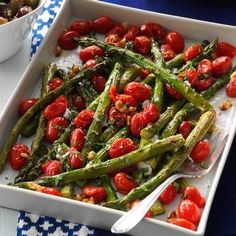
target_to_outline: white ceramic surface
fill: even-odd
[[[25,72],[11,98],[0,116],[0,144],[2,144],[8,132],[12,127],[17,118],[15,115],[19,101],[24,98],[36,93],[39,89],[39,79],[42,75],[43,66],[49,62],[56,59],[53,56],[56,45],[56,40],[62,31],[75,17],[82,18],[93,19],[101,15],[108,15],[117,21],[123,22],[125,21],[131,24],[141,24],[148,21],[153,21],[158,22],[168,28],[182,33],[186,39],[193,41],[200,41],[204,39],[211,40],[218,36],[220,40],[227,41],[233,43],[236,36],[236,32],[235,27],[205,22],[155,13],[134,9],[127,8],[90,0],[68,0],[63,3],[62,10],[57,17],[53,26],[47,35],[42,45]],[[34,213],[51,216],[68,220],[74,222],[83,223],[101,228],[110,229],[111,226],[118,218],[123,213],[119,211],[79,202],[47,195],[5,185],[10,181],[12,181],[16,173],[7,166],[6,169],[0,177],[0,205],[15,209],[26,210]],[[235,133],[236,123],[231,126],[229,139],[219,163],[210,174],[201,179],[193,181],[193,184],[199,187],[207,200],[197,232],[193,232],[165,223],[166,215],[153,219],[145,219],[136,227],[130,233],[137,236],[149,235],[176,236],[203,235],[205,230],[208,216],[213,198]],[[218,109],[219,119],[216,121],[226,127],[230,122],[229,118],[232,110],[220,114]],[[219,103],[225,99],[225,91],[220,91],[212,102],[217,110]],[[178,198],[174,203],[167,207],[167,211],[176,209]],[[69,55],[61,61],[67,61],[71,59],[76,60],[77,57]],[[234,113],[234,119],[236,118]]]
[[[8,59],[14,55],[15,55],[18,50],[19,50],[32,28],[33,23],[40,13],[46,1],[47,0],[40,0],[39,6],[34,10],[28,14],[22,17],[8,23],[1,25],[0,26],[0,62],[2,62]]]

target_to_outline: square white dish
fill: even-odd
[[[73,18],[80,18],[93,19],[102,15],[107,15],[117,21],[130,23],[139,25],[148,21],[155,21],[170,29],[178,31],[187,39],[194,41],[200,41],[203,39],[211,40],[218,36],[220,40],[233,43],[236,36],[236,32],[235,27],[193,20],[123,7],[105,3],[88,0],[66,0],[63,4],[62,9],[55,21],[53,26],[47,35],[42,45],[25,72],[11,98],[0,117],[0,144],[2,144],[7,134],[17,119],[16,114],[18,104],[21,99],[32,95],[39,88],[38,83],[39,79],[42,74],[43,66],[52,60],[57,42],[57,39],[64,28],[69,25]],[[124,213],[119,211],[61,198],[58,198],[5,185],[14,177],[15,173],[8,166],[0,177],[0,205],[14,209],[25,210],[39,214],[51,216],[75,222],[91,225],[109,230],[111,226],[119,216]],[[208,216],[213,198],[235,133],[236,124],[234,124],[230,131],[230,135],[218,166],[208,176],[204,177],[204,181],[199,180],[194,183],[207,195],[207,200],[197,232],[193,232],[153,219],[144,220],[129,233],[133,235],[164,235],[172,236],[203,235],[205,230]],[[221,92],[214,101],[216,107],[224,98]],[[224,112],[223,117],[228,115]],[[7,181],[4,177],[8,177]],[[235,113],[233,118],[235,120]]]

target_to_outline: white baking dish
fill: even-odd
[[[43,66],[56,58],[53,57],[59,35],[68,24],[75,18],[80,18],[93,19],[102,15],[107,15],[117,21],[123,22],[125,21],[131,24],[141,24],[148,21],[154,21],[159,23],[170,29],[181,32],[187,40],[196,41],[200,41],[204,39],[211,40],[218,36],[220,40],[233,43],[236,36],[236,27],[211,23],[155,13],[89,0],[66,0],[52,27],[45,38],[40,48],[29,65],[8,103],[0,116],[0,144],[2,144],[7,134],[17,120],[17,107],[20,100],[36,94],[39,89],[39,79],[42,75]],[[98,206],[48,195],[9,186],[6,184],[12,181],[16,173],[7,166],[4,172],[0,176],[0,205],[6,207],[22,210],[26,210],[35,213],[64,219],[75,222],[91,225],[109,230],[111,226],[123,213],[119,211]],[[145,219],[132,230],[129,234],[140,236],[146,235],[177,236],[203,235],[206,227],[208,216],[214,195],[236,130],[236,123],[231,124],[229,138],[219,163],[210,174],[199,180],[194,180],[193,184],[199,187],[201,191],[207,198],[206,206],[203,211],[200,224],[196,233],[182,228],[171,225],[165,222],[166,215],[152,219]],[[223,125],[226,130],[230,122],[229,118],[233,115],[234,120],[236,117],[232,109],[220,114],[218,121],[218,125]],[[212,100],[217,109],[219,103],[225,99],[225,92],[223,91],[217,93],[217,99]],[[176,209],[178,198],[172,205],[167,207],[167,211],[171,209]]]

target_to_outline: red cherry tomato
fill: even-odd
[[[96,91],[100,93],[104,91],[105,87],[106,81],[105,77],[102,75],[94,75],[92,78],[92,85]]]
[[[140,28],[138,26],[134,25],[133,26],[129,26],[131,27],[129,28],[127,33],[125,34],[123,38],[127,40],[128,41],[133,41],[136,37],[140,35]]]
[[[120,94],[117,93],[117,89],[115,84],[114,87],[113,85],[109,91],[109,97],[110,99],[114,104],[117,100],[117,96]]]
[[[177,191],[176,187],[172,184],[171,184],[167,186],[161,194],[159,198],[160,201],[164,204],[169,204],[174,201],[174,200],[176,197],[178,192]]]
[[[178,133],[182,134],[185,139],[187,138],[190,133],[192,129],[192,125],[190,121],[183,121],[180,125],[178,131]]]
[[[134,50],[139,53],[144,54],[150,53],[151,49],[151,42],[150,38],[149,38],[145,36],[139,36],[135,38],[134,45]]]
[[[81,36],[75,31],[66,31],[68,32],[63,32],[61,36],[60,37],[58,42],[60,47],[65,50],[72,50],[76,48],[78,44],[76,40],[74,39],[77,39]]]
[[[58,117],[62,117],[65,112],[67,108],[65,104],[61,102],[57,102],[59,103],[53,103],[49,105],[45,108],[44,113],[43,113],[45,118],[48,120]]]
[[[54,78],[50,81],[48,85],[49,85],[50,91],[52,91],[61,86],[64,82],[61,78],[57,77]]]
[[[194,148],[193,149],[190,155],[191,158],[196,162],[200,162],[208,158],[210,154],[211,148],[210,144],[207,140],[203,140],[203,141],[198,142]]]
[[[193,202],[187,199],[185,199],[180,202],[177,209],[177,216],[180,218],[184,218],[188,220],[194,224],[198,224],[200,219],[200,211],[197,205]]]
[[[120,193],[127,194],[133,189],[137,186],[137,184],[135,180],[130,176],[122,172],[119,172],[121,173],[117,173],[113,178],[113,181],[117,189]]]
[[[169,45],[170,45],[174,52],[178,54],[179,53],[180,53],[184,50],[185,46],[185,43],[183,38],[181,34],[177,32],[175,32],[171,31],[173,32],[168,32],[165,38],[165,43]]]
[[[122,156],[131,152],[135,150],[136,148],[136,147],[132,140],[128,138],[120,138],[112,143],[109,149],[109,154],[110,158],[115,158],[121,156]]]
[[[160,112],[156,106],[156,105],[152,103],[148,103],[144,106],[143,111],[143,117],[144,115],[146,125],[150,123],[154,123],[159,118]]]
[[[25,164],[28,156],[29,156],[29,149],[26,145],[20,144],[16,144],[11,147],[9,154],[10,166],[11,164],[12,169],[16,170],[20,170]]]
[[[187,61],[188,61],[196,57],[200,54],[202,49],[201,50],[201,45],[197,44],[195,44],[193,45],[187,49],[184,53],[184,60]]]
[[[63,95],[60,96],[56,99],[55,99],[53,103],[55,104],[60,103],[66,104],[65,105],[67,108],[69,104],[69,103],[67,98]]]
[[[174,58],[175,57],[175,53],[171,47],[171,46],[167,44],[163,44],[161,47],[161,52],[164,59],[164,61],[168,61]]]
[[[151,90],[150,86],[147,85],[142,83],[136,82],[131,82],[127,84],[124,89],[124,94],[132,96],[135,100],[141,102],[149,99],[151,95]]]
[[[168,84],[165,84],[165,90],[167,94],[170,98],[172,98],[176,100],[180,100],[183,99],[183,96]]]
[[[77,20],[75,21],[70,25],[69,30],[71,31],[75,31],[80,35],[86,35],[90,33],[92,29],[92,26],[90,21],[86,20]]]
[[[105,42],[111,44],[118,45],[118,44],[121,40],[121,38],[117,35],[119,34],[110,34],[105,38]]]
[[[30,98],[22,100],[20,104],[19,103],[19,107],[18,111],[21,116],[27,111],[34,105],[37,103],[38,99],[34,98]]]
[[[195,203],[199,208],[203,208],[205,205],[205,200],[204,198],[196,187],[192,186],[189,186],[185,188],[183,193],[184,197],[184,199],[188,199]]]
[[[143,128],[147,125],[146,123],[146,119],[144,115],[142,114],[144,113],[138,113],[136,114],[131,118],[131,122],[130,129],[132,135],[138,137],[140,136],[140,133]]]
[[[97,61],[94,59],[90,59],[86,61],[83,65],[85,69],[87,69],[95,67],[97,65]]]
[[[193,223],[186,219],[182,218],[170,218],[172,219],[168,219],[168,222],[172,224],[177,225],[181,227],[195,231],[196,231],[197,228],[196,227]]]
[[[74,123],[77,128],[81,128],[84,129],[88,128],[91,123],[93,119],[94,111],[87,109],[82,110],[76,117],[75,116]]]
[[[142,200],[136,199],[135,201],[131,203],[130,208],[131,209],[138,205],[141,201]],[[152,214],[151,216],[151,212],[152,211],[148,210],[145,216],[145,217],[150,218],[151,218]]]
[[[221,42],[217,44],[216,53],[217,57],[223,56],[227,56],[233,59],[236,54],[236,47],[226,42]]]
[[[230,57],[226,56],[223,56],[219,57],[214,60],[213,60],[212,64],[213,70],[213,75],[218,76],[220,76],[228,72],[232,67],[232,59]]]
[[[126,32],[126,29],[123,24],[119,23],[117,23],[112,29],[109,33],[109,35],[111,34],[115,34],[119,36],[121,38],[123,37]]]
[[[150,74],[150,71],[146,69],[143,69],[142,67],[141,74],[141,78],[144,79]]]
[[[79,54],[80,59],[84,62],[88,61],[90,59],[97,59],[95,58],[96,56],[103,57],[104,55],[104,51],[100,48],[95,45],[91,45],[93,46],[89,46],[81,50]]]
[[[70,146],[75,148],[79,151],[83,148],[85,140],[84,133],[80,128],[78,128],[74,129],[71,133],[70,138]]]
[[[92,27],[93,31],[95,31],[97,33],[106,34],[111,30],[113,29],[114,25],[114,23],[112,19],[107,16],[103,16],[99,17],[92,22]]]
[[[86,106],[84,100],[77,94],[76,94],[72,96],[72,103],[75,108],[77,108],[78,111],[80,111],[86,108]]]
[[[120,112],[116,107],[112,107],[109,112],[109,119],[111,122],[115,122],[113,123],[118,127],[122,127],[126,125],[127,119],[127,115],[123,113]]]
[[[55,188],[49,187],[43,187],[38,190],[35,191],[39,192],[51,195],[57,196],[61,196],[61,195],[60,191]]]
[[[163,29],[161,25],[160,25],[156,23],[150,22],[145,24],[140,27],[141,32],[141,36],[142,35],[149,37],[154,37],[156,39],[162,39],[164,38],[164,34],[165,34]]]
[[[226,88],[226,92],[227,96],[232,97],[236,97],[236,83],[232,83],[230,81]]]
[[[195,85],[195,89],[199,92],[203,91],[207,89],[214,83],[216,79],[214,77],[210,76],[209,78],[200,80],[197,80]]]
[[[123,94],[121,94],[117,96],[117,102],[118,100],[122,102],[122,104],[130,107],[136,107],[137,105],[137,101],[132,97],[134,96]]]
[[[191,68],[187,70],[186,73],[187,78],[191,85],[191,87],[194,87],[198,80],[198,74],[195,68]]]
[[[50,160],[46,162],[42,165],[42,169],[45,175],[47,176],[51,176],[59,174],[62,172],[62,165],[60,161],[56,160]]]
[[[207,59],[203,59],[198,65],[197,71],[199,74],[206,75],[211,74],[213,68],[212,65],[211,61]]]
[[[77,151],[77,149],[73,147],[71,147],[69,151],[69,164],[72,169],[76,169],[81,168],[84,164],[84,159],[81,153]]]
[[[58,139],[59,136],[62,131],[69,126],[69,124],[67,120],[65,118],[61,117],[57,117],[52,119],[47,122],[46,133],[46,139],[51,143]]]
[[[93,197],[96,204],[97,203],[98,203],[104,200],[105,199],[107,194],[106,193],[105,189],[102,187],[96,187],[91,185],[88,185],[84,186],[82,190],[86,197]]]

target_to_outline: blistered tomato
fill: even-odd
[[[25,112],[29,110],[31,107],[37,103],[38,99],[34,98],[30,98],[22,100],[20,104],[19,105],[19,110],[18,110],[20,115],[22,116]]]
[[[82,190],[86,197],[93,197],[96,204],[97,203],[98,203],[102,201],[106,198],[106,192],[104,188],[102,187],[98,187],[90,185],[85,185],[87,186],[84,186]]]
[[[74,129],[71,133],[70,140],[70,146],[75,148],[79,151],[83,148],[85,140],[85,136],[83,131],[81,130],[83,129],[78,128]]]
[[[76,40],[77,39],[80,37],[79,33],[78,33],[75,31],[66,31],[68,32],[64,32],[60,37],[58,42],[60,47],[63,49],[68,50],[72,50],[76,48],[78,44]]]

